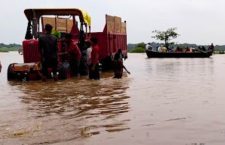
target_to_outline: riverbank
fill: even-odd
[[[18,51],[18,49],[16,48],[0,48],[0,52],[5,52],[14,51]]]

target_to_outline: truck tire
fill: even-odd
[[[12,68],[14,64],[15,64],[17,63],[13,63],[9,65],[7,71],[7,77],[8,81],[17,79],[17,75],[16,72],[13,72]]]

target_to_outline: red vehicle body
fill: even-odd
[[[82,41],[88,42],[91,37],[97,37],[100,48],[100,61],[103,70],[112,69],[112,60],[114,56],[118,49],[122,49],[123,55],[125,57],[127,57],[127,43],[126,26],[126,22],[122,22],[120,17],[106,15],[106,23],[103,32],[91,32],[91,19],[89,15],[85,12],[79,9],[26,9],[24,12],[27,18],[28,22],[27,30],[26,34],[25,39],[22,44],[23,47],[22,52],[24,60],[24,63],[14,63],[9,65],[8,70],[8,80],[21,79],[31,80],[35,80],[40,79],[40,66],[41,56],[39,50],[39,44],[38,40],[39,36],[44,33],[44,28],[43,30],[45,24],[52,24],[54,33],[58,38],[58,64],[60,65],[64,64],[62,56],[63,53],[67,52],[67,48],[63,48],[63,39],[61,38],[62,34],[70,33],[72,37],[72,40],[80,47],[79,43]],[[69,69],[63,72],[67,74],[63,74],[64,78],[67,78],[73,76],[70,72]],[[79,49],[83,52],[83,47]],[[86,37],[80,37],[84,35]],[[48,71],[51,73],[51,70]]]

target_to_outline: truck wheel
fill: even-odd
[[[17,63],[13,63],[9,65],[7,71],[7,77],[8,81],[13,80],[15,80],[17,76],[16,71],[15,73],[12,69],[14,65],[15,64]]]

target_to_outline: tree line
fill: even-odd
[[[19,44],[14,43],[12,44],[8,44],[0,43],[0,52],[5,52],[12,51],[16,51],[19,49],[17,48],[23,47]]]

